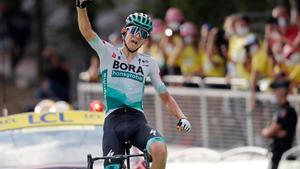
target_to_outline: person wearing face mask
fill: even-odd
[[[300,50],[299,46],[300,42],[300,37],[299,30],[296,25],[292,25],[290,22],[290,17],[287,9],[283,6],[276,6],[272,11],[272,17],[276,19],[277,23],[277,29],[270,34],[270,37],[275,40],[276,44],[280,44],[281,48],[282,49],[278,51],[280,52],[275,53],[275,56],[280,55],[282,56],[282,59],[290,65],[294,67],[295,63],[300,63]]]
[[[201,63],[201,57],[197,49],[198,47],[198,42],[197,38],[198,34],[196,25],[192,22],[188,21],[181,25],[180,30],[180,34],[183,38],[184,43],[184,47],[180,53],[178,60],[182,74],[183,75],[187,76],[198,75],[202,76]]]
[[[154,19],[152,19],[153,25],[153,30],[151,34],[151,36],[148,40],[148,44],[146,45],[144,44],[139,50],[139,52],[144,53],[151,55],[156,62],[157,62],[160,69],[160,75],[162,76],[166,74],[167,74],[166,57],[165,53],[163,51],[163,45],[162,40],[164,36],[164,32],[166,27],[164,21],[160,19],[156,18]]]
[[[184,20],[184,16],[181,10],[177,8],[173,7],[169,8],[166,12],[165,20],[167,23],[167,27],[171,29],[174,32],[179,32],[180,25],[181,25]]]
[[[240,30],[238,34],[237,32],[238,26],[238,23],[242,21],[242,17],[239,15],[237,15],[235,19],[235,21],[233,27],[235,31],[233,32],[235,33],[231,35],[228,40],[228,58],[227,68],[228,72],[227,73],[227,77],[232,77],[236,76],[236,64],[239,57],[238,56],[242,54],[243,56],[244,52],[243,46],[245,42],[245,38],[243,36],[239,36],[241,35],[241,31]]]
[[[288,59],[292,53],[294,53],[297,48],[297,46],[299,43],[298,32],[299,32],[298,28],[290,23],[289,14],[287,9],[283,6],[276,6],[272,11],[272,20],[273,20],[272,24],[273,29],[271,29],[267,35],[267,37],[271,40],[270,47],[273,48],[277,48],[275,47],[280,46],[280,50],[273,49],[271,50],[275,50],[274,55],[282,55],[283,59]]]
[[[162,46],[164,53],[166,57],[166,65],[167,63],[168,74],[173,74],[177,75],[181,74],[180,69],[180,67],[178,61],[179,54],[183,47],[183,40],[179,33],[180,26],[184,21],[185,19],[183,14],[181,10],[177,8],[173,7],[170,7],[166,12],[165,19],[166,25],[165,34],[162,39]]]
[[[225,18],[225,20],[223,24],[223,30],[219,31],[222,32],[223,32],[223,36],[220,36],[223,38],[218,38],[217,41],[218,50],[222,57],[223,56],[225,59],[225,65],[227,65],[227,61],[228,61],[230,60],[228,51],[229,45],[229,40],[232,36],[236,34],[235,25],[236,21],[238,20],[240,16],[236,14],[231,14]],[[225,68],[225,72],[227,72],[227,68]]]
[[[264,128],[261,133],[263,137],[274,140],[271,146],[272,157],[270,164],[269,169],[277,169],[281,158],[284,152],[291,149],[295,134],[297,122],[297,114],[294,108],[292,107],[287,99],[289,93],[290,81],[286,80],[285,75],[280,73],[275,79],[270,86],[273,90],[274,97],[274,101],[278,104],[279,108],[274,116],[273,120],[270,125]]]
[[[248,17],[244,16],[240,16],[236,21],[234,27],[235,25],[235,31],[236,33],[229,38],[229,50],[228,52],[230,61],[234,62],[235,63],[244,59],[245,55],[245,51],[243,47],[245,44],[246,40],[248,36],[254,36],[250,31],[250,20]]]
[[[224,77],[225,75],[225,57],[222,57],[219,49],[218,42],[221,35],[222,37],[221,31],[216,28],[212,26],[209,24],[203,24],[201,30],[201,36],[199,46],[199,51],[202,58],[202,62],[203,74],[204,77]]]
[[[244,78],[248,80],[250,80],[250,74],[249,74],[251,66],[251,62],[248,61],[253,59],[250,57],[249,52],[247,53],[245,46],[246,46],[250,38],[251,39],[257,39],[256,35],[250,32],[250,19],[246,16],[240,16],[240,17],[236,19],[235,26],[235,30],[236,34],[235,34],[229,38],[228,51],[228,62],[227,64],[228,68],[227,77],[229,78],[233,77],[240,78]],[[249,71],[244,71],[244,70],[248,70]]]
[[[273,30],[269,35],[269,39],[272,39],[272,46],[270,46],[273,55],[276,61],[276,63],[289,77],[291,81],[292,79],[292,84],[293,88],[299,84],[300,84],[300,47],[299,49],[300,41],[300,32],[299,28],[295,25],[291,24],[290,19],[289,11],[283,6],[276,6],[272,11],[272,16],[276,21],[276,25],[277,29]]]
[[[243,36],[247,35],[248,32],[249,34],[249,29],[248,25],[247,25],[244,23],[240,24],[238,24],[236,30],[236,32],[238,36]],[[246,25],[243,25],[244,24]]]
[[[240,16],[236,14],[232,14],[226,17],[223,25],[225,33],[225,37],[227,40],[232,36],[235,34],[236,34],[235,23]]]
[[[282,37],[280,39],[286,43],[290,43],[292,46],[292,44],[296,46],[298,44],[294,44],[297,42],[293,42],[297,36],[299,31],[299,30],[296,25],[292,25],[290,22],[290,20],[289,11],[283,6],[276,6],[272,11],[272,17],[276,19],[277,19],[277,24],[279,28],[279,32]]]

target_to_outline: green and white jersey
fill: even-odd
[[[137,109],[143,112],[143,104],[142,106],[143,99],[145,82],[147,77],[149,76],[153,85],[158,93],[163,93],[167,91],[167,89],[160,77],[158,64],[149,56],[138,53],[132,60],[129,64],[126,57],[122,52],[121,49],[116,48],[107,42],[99,38],[97,35],[93,40],[89,41],[90,46],[96,51],[100,59],[100,66],[102,74],[102,81],[106,112],[106,116],[114,110],[118,108],[126,106]]]

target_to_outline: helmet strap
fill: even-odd
[[[126,43],[125,39],[123,39],[123,41],[125,45],[125,46],[130,53],[134,53],[141,47],[139,47],[135,50],[133,50],[129,49],[129,48]]]
[[[122,32],[122,34],[123,42],[127,50],[131,53],[135,53],[141,46],[136,49],[137,50],[133,50],[129,49],[129,48],[125,40],[125,39],[127,32]]]

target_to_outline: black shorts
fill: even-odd
[[[125,154],[125,148],[124,143],[129,140],[131,144],[141,150],[147,149],[149,152],[149,147],[153,142],[160,141],[164,142],[164,140],[159,132],[155,130],[148,125],[145,117],[143,113],[135,109],[127,107],[123,107],[125,108],[120,108],[114,111],[105,118],[104,127],[103,143],[102,146],[104,156],[110,156],[118,154]],[[109,166],[117,164],[118,162],[111,160],[105,160],[105,166]]]

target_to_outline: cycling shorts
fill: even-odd
[[[149,126],[143,113],[135,109],[128,107],[124,107],[115,110],[105,118],[104,127],[103,143],[102,147],[104,156],[111,156],[119,154],[125,154],[125,147],[124,143],[128,141],[134,146],[141,150],[147,149],[150,154],[150,145],[155,142],[158,141],[164,142],[164,140],[160,133]],[[106,160],[104,163],[105,166],[115,166],[119,162],[112,160]]]

